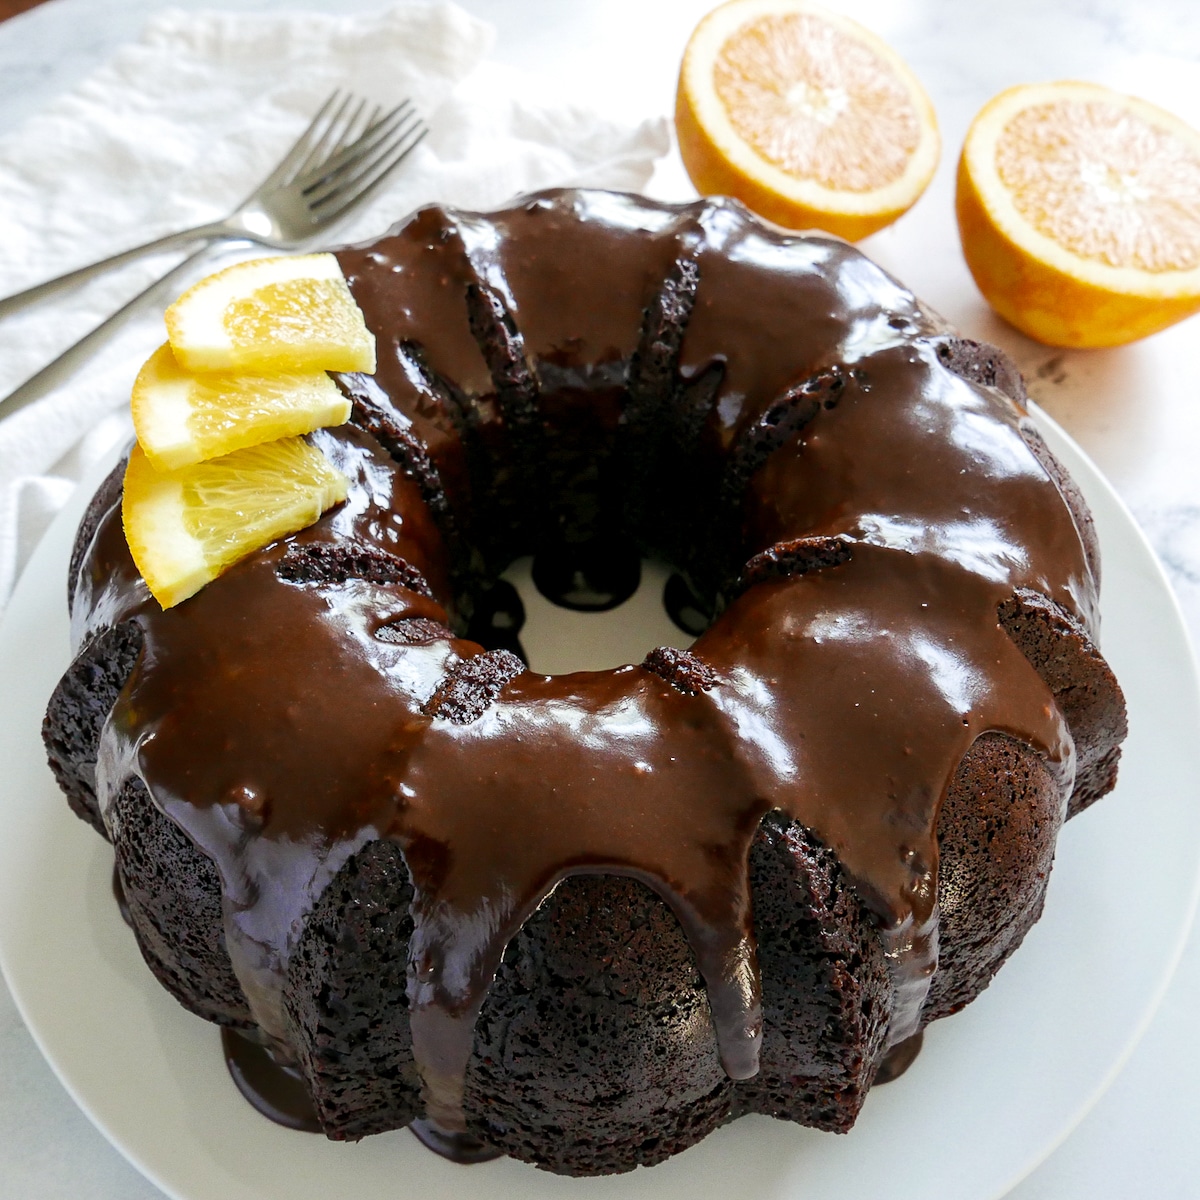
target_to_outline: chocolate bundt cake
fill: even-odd
[[[151,971],[187,1009],[220,1025],[246,1085],[246,1046],[263,1045],[326,1135],[349,1139],[410,1124],[434,1147],[463,1158],[500,1152],[566,1175],[617,1172],[666,1159],[733,1117],[753,1111],[836,1132],[850,1129],[871,1085],[910,1058],[923,1027],[975,998],[1039,917],[1060,824],[1113,787],[1125,720],[1120,689],[1096,646],[1098,548],[1085,502],[1028,420],[1019,376],[998,351],[959,338],[862,253],[832,238],[783,236],[724,199],[672,206],[603,192],[553,191],[489,215],[425,208],[381,239],[337,254],[379,348],[378,374],[338,377],[354,407],[351,422],[310,438],[351,481],[350,497],[306,530],[265,547],[176,608],[160,610],[133,567],[121,528],[119,470],[99,490],[80,528],[69,575],[76,658],[51,699],[44,729],[51,765],[74,810],[111,841],[132,927]],[[691,649],[656,648],[638,665],[551,677],[530,672],[519,655],[519,615],[499,572],[529,553],[540,581],[636,577],[641,555],[672,565],[675,607],[699,624]]]

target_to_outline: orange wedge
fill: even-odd
[[[980,290],[1000,315],[1037,341],[1066,348],[1120,345],[1158,331],[1200,310],[1200,133],[1170,113],[1137,98],[1089,83],[1058,82],[1012,88],[991,100],[976,117],[968,133],[959,165],[956,206],[964,256]]]
[[[299,438],[285,438],[168,472],[157,472],[139,446],[134,445],[125,473],[122,506],[123,525],[131,555],[154,597],[165,609],[178,604],[258,548],[316,522],[325,510],[347,498],[348,480],[329,463],[320,451]]]
[[[796,0],[731,0],[708,15],[694,31],[685,52],[677,92],[676,127],[682,159],[699,192],[735,196],[760,215],[789,228],[818,228],[857,241],[906,213],[928,185],[938,162],[940,144],[933,107],[919,82],[899,56],[874,34],[847,18]]]
[[[321,253],[251,260],[235,264],[199,281],[167,309],[165,316],[170,346],[179,366],[190,372],[358,371],[372,373],[375,369],[375,344],[333,254]]]
[[[348,420],[352,406],[326,372],[278,372],[266,375],[226,373],[191,374],[179,367],[169,345],[163,345],[143,366],[132,389],[131,408],[137,440],[155,470],[168,471],[281,438],[306,434],[318,428],[340,424]]]

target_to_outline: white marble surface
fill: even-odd
[[[1058,353],[1029,342],[994,318],[976,292],[959,254],[952,212],[953,163],[971,115],[997,90],[1017,82],[1068,77],[1094,79],[1155,100],[1200,126],[1200,6],[1189,0],[1026,0],[850,0],[833,4],[870,24],[906,56],[932,95],[943,128],[943,162],[930,191],[910,214],[865,247],[966,332],[1003,344],[1026,371],[1032,392],[1100,464],[1149,534],[1177,589],[1194,637],[1200,634],[1200,385],[1188,364],[1200,350],[1200,317],[1134,346],[1111,351]],[[1200,1196],[1200,1043],[1193,1014],[1200,991],[1200,938],[1194,936],[1158,1017],[1109,1092],[1071,1137],[1011,1195],[1017,1200],[1173,1200]],[[566,92],[580,93],[620,114],[670,110],[676,66],[687,32],[710,4],[701,0],[459,0],[500,27],[498,56]],[[161,1195],[121,1159],[81,1115],[45,1065],[0,982],[0,1196],[41,1200],[150,1200]],[[135,34],[154,0],[55,0],[0,26],[0,131],[12,127],[50,97],[71,86],[121,42]],[[672,158],[657,173],[653,190],[667,197],[690,194],[678,162]],[[290,7],[367,8],[360,0],[291,0]],[[222,1],[221,7],[240,9],[286,6]],[[1114,947],[1114,970],[1120,970],[1120,947]]]

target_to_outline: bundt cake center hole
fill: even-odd
[[[477,606],[468,635],[490,649],[508,649],[520,654],[533,672],[550,675],[605,670],[641,662],[652,649],[664,645],[686,650],[695,637],[674,624],[663,602],[673,569],[659,561],[635,557],[605,564],[605,572],[587,563],[576,572],[539,566],[538,556],[517,558]]]
[[[668,615],[677,628],[693,637],[698,636],[706,630],[713,619],[712,609],[691,585],[684,576],[676,572],[670,575],[663,591],[663,605]]]
[[[531,575],[534,584],[543,597],[560,607],[581,612],[603,612],[619,607],[637,591],[641,580],[641,559],[635,546],[612,539],[597,539],[592,542],[556,547],[540,553],[533,558]]]

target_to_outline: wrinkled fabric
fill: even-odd
[[[0,297],[157,236],[222,217],[259,183],[335,87],[347,88],[385,106],[410,97],[429,122],[431,134],[353,218],[328,232],[327,245],[374,236],[423,203],[438,201],[476,209],[497,206],[522,191],[568,184],[639,189],[670,142],[664,119],[622,125],[540,93],[534,82],[486,58],[495,40],[495,29],[450,3],[412,2],[374,14],[340,17],[316,13],[162,13],[74,92],[60,98],[0,143]],[[79,480],[132,433],[125,405],[139,364],[164,338],[161,310],[173,297],[166,293],[147,305],[80,370],[32,405],[0,422],[0,612],[36,543]],[[146,259],[0,322],[0,396],[10,391],[180,259],[178,255]],[[241,247],[206,257],[195,275],[264,251]]]

